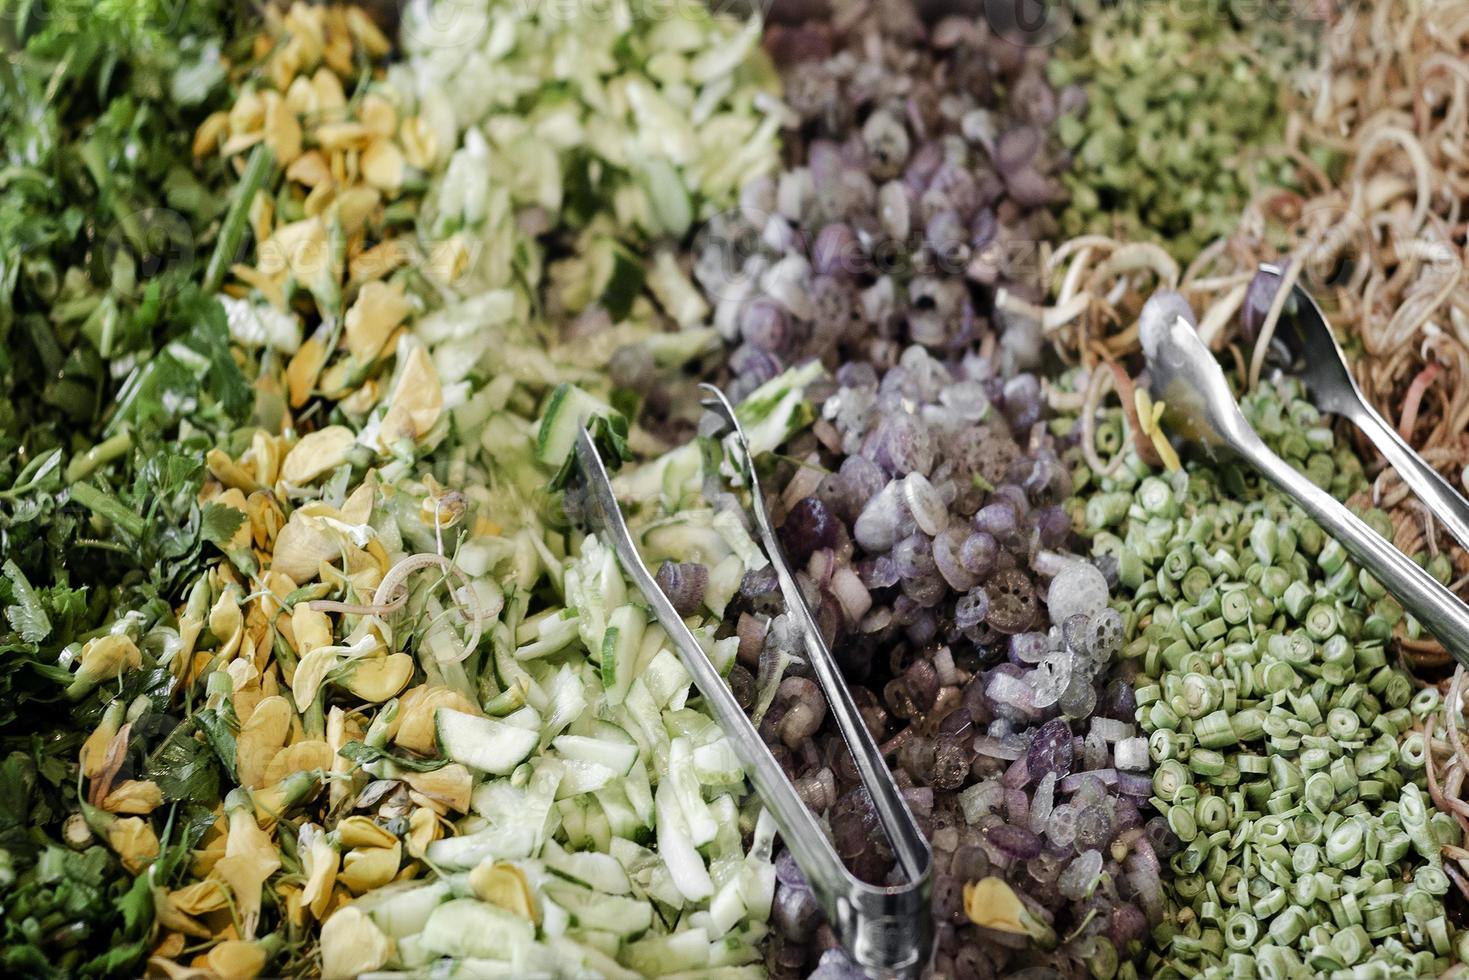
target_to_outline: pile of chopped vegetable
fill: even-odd
[[[1160,240],[1185,262],[1231,228],[1244,205],[1261,187],[1294,187],[1296,164],[1281,146],[1285,121],[1283,106],[1294,72],[1311,61],[1316,23],[1301,16],[1288,20],[1283,31],[1271,31],[1279,11],[1229,5],[1109,4],[1081,2],[1087,28],[1062,41],[1060,56],[1047,64],[1050,80],[1057,86],[1079,83],[1086,92],[1081,106],[1061,120],[1058,133],[1075,158],[1065,180],[1072,197],[1061,222],[1068,237],[1092,232],[1135,241]]]
[[[0,516],[0,969],[22,977],[662,977],[857,976],[677,654],[591,521],[570,451],[585,423],[608,461],[642,555],[855,873],[880,883],[893,864],[745,516],[746,490],[701,422],[696,383],[726,382],[760,461],[783,546],[907,800],[934,844],[935,977],[974,979],[1032,966],[1071,976],[1435,975],[1469,961],[1456,895],[1469,897],[1463,671],[1416,690],[1395,652],[1432,671],[1447,661],[1430,636],[1292,505],[1238,467],[1181,462],[1137,380],[1137,317],[1201,308],[1200,335],[1233,365],[1247,413],[1274,448],[1449,584],[1465,569],[1385,473],[1367,469],[1269,355],[1281,305],[1253,265],[1274,258],[1321,292],[1372,396],[1457,479],[1466,422],[1462,245],[1463,19],[1453,5],[1281,12],[1083,4],[1058,46],[1016,43],[1001,9],[932,18],[959,5],[851,0],[793,5],[776,26],[691,4],[412,0],[389,29],[354,5],[172,3],[6,5],[0,33]]]
[[[1162,914],[1145,968],[1153,976],[1237,976],[1242,969],[1266,976],[1373,971],[1375,975],[1437,976],[1469,943],[1444,909],[1451,882],[1442,856],[1459,850],[1463,831],[1449,815],[1432,812],[1425,764],[1434,751],[1422,724],[1440,705],[1432,689],[1415,694],[1411,678],[1389,659],[1387,644],[1397,623],[1412,617],[1291,502],[1240,465],[1191,463],[1160,473],[1124,444],[1107,470],[1082,469],[1086,498],[1075,503],[1098,555],[1108,555],[1126,600],[1118,603],[1125,625],[1124,659],[1136,682],[1137,716],[1155,764],[1150,801],[1157,814],[1145,824],[1150,861],[1135,872],[1139,899]],[[1321,487],[1344,500],[1364,485],[1361,464],[1292,381],[1276,378],[1241,399],[1246,416],[1269,445]],[[1124,412],[1117,407],[1104,412],[1097,442],[1119,445]],[[1157,294],[1142,314],[1179,310],[1177,294]],[[1373,509],[1362,516],[1385,537],[1392,531],[1385,513]]]
[[[109,973],[145,957],[158,972],[198,969],[225,976],[425,969],[465,975],[666,974],[755,963],[774,884],[771,823],[751,801],[734,751],[691,696],[689,677],[604,546],[569,524],[558,485],[578,425],[597,415],[608,451],[623,459],[644,431],[607,403],[610,387],[595,367],[629,344],[673,369],[708,346],[712,331],[686,330],[641,297],[641,259],[608,238],[638,273],[636,310],[605,311],[577,343],[552,344],[526,314],[555,304],[556,284],[522,263],[591,261],[595,211],[562,213],[535,194],[506,196],[473,155],[504,135],[503,121],[443,126],[446,103],[414,97],[427,60],[384,70],[388,41],[359,9],[298,6],[267,13],[264,28],[230,75],[231,102],[200,118],[191,143],[197,169],[235,177],[213,246],[188,273],[220,299],[199,299],[211,343],[181,363],[195,371],[232,370],[240,393],[213,433],[197,397],[158,400],[191,419],[180,436],[171,511],[149,512],[146,484],[114,496],[97,485],[120,469],[129,438],[71,461],[58,451],[18,475],[14,494],[51,491],[70,461],[71,495],[134,539],[182,511],[198,536],[152,605],[121,603],[44,675],[59,697],[96,702],[74,747],[81,781],[64,839],[29,877],[88,881],[74,896],[94,900],[114,859],[139,876],[122,908],[131,945],[95,968]],[[697,14],[681,43],[717,114],[700,157],[670,143],[636,149],[611,136],[601,152],[632,152],[660,174],[688,175],[690,209],[727,205],[732,182],[724,149],[764,128],[757,22],[743,26]],[[710,572],[688,610],[710,618],[697,632],[727,667],[738,640],[713,636],[723,606],[762,557],[732,515],[698,508],[701,457],[678,452],[648,470],[668,496],[642,502],[637,517],[649,561],[699,556]],[[760,451],[771,451],[811,417],[800,394],[819,368],[779,377],[740,408]],[[34,644],[84,611],[59,605],[9,562],[10,620]],[[463,198],[466,179],[482,182],[521,236],[503,278],[480,264],[495,248]],[[614,81],[642,108],[684,83],[622,71]],[[14,757],[5,769],[13,797],[63,773]],[[158,362],[194,352],[185,339],[144,364],[134,384],[148,393],[169,380]],[[683,274],[652,263],[652,293],[673,309]],[[529,60],[520,70],[545,73],[547,105],[561,98],[553,67]],[[612,182],[600,207],[626,206],[633,185]],[[734,173],[759,171],[759,140]],[[720,57],[697,59],[716,35],[727,45]],[[15,909],[36,906],[26,877]],[[543,32],[525,50],[542,51],[556,39]],[[614,160],[577,158],[593,174]],[[680,18],[655,26],[678,37]],[[549,18],[547,31],[581,26]]]
[[[929,25],[897,3],[773,29],[767,37],[801,127],[786,143],[787,168],[744,185],[740,208],[713,221],[695,268],[730,352],[731,391],[748,390],[790,364],[817,358],[836,370],[812,432],[792,441],[766,485],[776,489],[770,508],[817,621],[846,671],[858,705],[934,850],[935,975],[983,976],[1036,965],[1073,975],[1138,958],[1149,921],[1125,883],[1151,784],[1146,744],[1133,725],[1132,689],[1111,676],[1123,632],[1102,571],[1073,554],[1067,444],[1049,433],[1038,377],[1015,368],[1038,363],[1041,322],[1027,310],[993,309],[998,293],[1033,302],[1043,296],[1037,240],[1051,233],[1065,159],[1050,134],[1057,117],[1080,92],[1054,92],[1044,78],[1045,51],[1027,51],[983,21],[953,16]],[[770,576],[751,576],[725,619],[742,644],[731,682],[811,809],[828,818],[836,848],[853,872],[875,882],[891,872],[893,858],[809,669]],[[856,975],[821,919],[811,885],[782,853],[774,916],[779,944],[770,963],[774,975]],[[769,701],[756,695],[783,671],[787,676]]]
[[[0,64],[0,334],[0,708],[0,969],[8,976],[137,975],[151,947],[153,911],[146,881],[133,879],[149,858],[162,874],[184,859],[186,811],[160,840],[147,840],[135,815],[148,801],[124,794],[99,803],[110,836],[94,837],[78,815],[78,751],[110,701],[119,699],[143,729],[156,733],[171,706],[167,673],[151,665],[118,676],[138,640],[156,657],[169,642],[172,604],[204,563],[209,531],[195,496],[203,480],[202,450],[251,416],[254,398],[245,373],[230,354],[224,312],[199,288],[231,177],[219,165],[193,167],[188,138],[195,125],[226,98],[225,74],[243,32],[231,5],[139,2],[121,5],[20,4],[4,9],[5,54]]]

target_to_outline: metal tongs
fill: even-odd
[[[579,467],[589,489],[594,517],[610,537],[621,566],[642,592],[721,727],[732,742],[753,783],[840,941],[855,964],[874,977],[915,977],[928,962],[934,937],[930,910],[932,853],[893,779],[840,674],[836,661],[822,638],[771,527],[746,438],[732,405],[717,387],[703,385],[710,396],[703,402],[733,434],[732,450],[752,497],[752,507],[765,553],[776,571],[784,601],[800,632],[813,669],[907,882],[884,887],[860,881],[848,870],[729,689],[642,560],[621,511],[608,474],[590,433],[582,427],[575,448]]]
[[[1180,315],[1171,321],[1144,321],[1139,337],[1148,363],[1151,393],[1164,404],[1171,431],[1202,446],[1214,456],[1222,450],[1241,456],[1284,493],[1292,498],[1413,614],[1459,663],[1469,666],[1469,607],[1349,510],[1270,450],[1243,416],[1218,363],[1189,321]]]
[[[1308,291],[1298,284],[1294,284],[1289,304],[1277,327],[1276,336],[1284,342],[1292,360],[1291,368],[1310,388],[1315,404],[1325,411],[1348,419],[1370,439],[1399,476],[1464,547],[1469,549],[1469,503],[1399,435],[1369,403],[1349,370],[1345,358],[1320,307]],[[1259,271],[1281,279],[1283,273],[1272,265],[1262,264]]]

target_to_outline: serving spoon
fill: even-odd
[[[1294,500],[1413,614],[1459,663],[1469,667],[1469,607],[1359,518],[1270,450],[1244,417],[1217,362],[1186,317],[1142,318],[1139,338],[1148,363],[1152,396],[1163,403],[1170,431],[1202,448],[1214,459],[1233,454],[1251,464],[1272,484]]]
[[[1459,543],[1469,550],[1469,503],[1397,433],[1391,425],[1370,405],[1349,370],[1345,358],[1320,307],[1308,291],[1296,284],[1274,335],[1282,340],[1292,359],[1291,371],[1306,383],[1318,408],[1348,419],[1370,439],[1390,465]],[[1262,263],[1258,271],[1281,279],[1281,269]]]

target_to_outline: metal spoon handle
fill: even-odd
[[[1364,432],[1379,450],[1394,470],[1460,544],[1469,550],[1469,503],[1396,432],[1371,405],[1359,401],[1355,408],[1346,413],[1353,423]]]
[[[1293,499],[1387,589],[1438,639],[1457,661],[1469,667],[1469,608],[1436,580],[1325,491],[1320,489],[1269,449],[1250,429],[1244,435],[1237,434],[1230,440],[1237,451],[1251,462],[1270,482]]]

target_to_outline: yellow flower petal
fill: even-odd
[[[1141,429],[1145,435],[1150,435],[1154,429],[1155,419],[1152,406],[1152,400],[1146,388],[1138,385],[1134,390],[1135,407]]]
[[[307,740],[294,743],[276,754],[265,769],[264,784],[269,785],[275,783],[296,772],[331,771],[333,752],[328,744],[321,740]]]
[[[437,372],[425,348],[417,344],[409,354],[390,399],[390,406],[381,423],[379,441],[386,450],[401,440],[417,440],[428,433],[440,416],[443,404],[443,395]]]
[[[397,694],[411,680],[415,667],[415,659],[410,655],[403,652],[385,656],[379,656],[357,659],[343,668],[343,676],[335,682],[364,701],[376,703],[385,701]]]
[[[404,773],[403,778],[414,791],[409,795],[418,797],[418,802],[442,812],[450,810],[462,813],[469,810],[473,782],[471,772],[461,764],[453,763],[429,772],[416,773],[412,772]]]
[[[392,943],[363,911],[348,904],[329,917],[322,926],[320,940],[322,973],[324,980],[343,980],[382,968],[392,954]]]
[[[389,831],[377,824],[369,817],[359,814],[347,818],[338,825],[337,832],[340,843],[343,848],[390,848],[397,842],[397,838]]]
[[[109,827],[107,835],[108,843],[121,860],[125,868],[134,874],[140,874],[160,853],[159,842],[149,823],[138,817],[119,818]]]
[[[360,895],[389,883],[397,875],[401,861],[401,844],[395,840],[391,847],[370,847],[356,848],[345,855],[342,868],[338,876],[338,881],[355,895]]]
[[[469,883],[476,896],[485,901],[534,922],[539,922],[539,916],[532,892],[524,874],[519,867],[511,863],[487,859],[472,870],[469,877]]]
[[[198,916],[228,907],[228,896],[220,880],[210,878],[168,893],[168,900],[174,909],[186,915]]]
[[[144,815],[150,813],[163,803],[163,795],[161,789],[151,780],[127,780],[111,790],[102,801],[101,808],[107,812]]]
[[[228,940],[215,946],[206,957],[210,969],[223,980],[254,980],[264,968],[268,958],[265,950],[255,943],[236,940]]]
[[[279,165],[290,165],[302,152],[302,130],[294,112],[278,93],[270,92],[265,95],[264,137],[266,145],[271,149]]]
[[[401,287],[397,285],[375,281],[366,283],[360,291],[356,300],[346,314],[344,325],[348,350],[356,361],[366,363],[379,357],[386,343],[397,327],[406,319],[412,308]]]
[[[301,895],[301,902],[319,921],[324,915],[331,898],[340,864],[340,852],[329,841],[320,827],[307,823],[301,829],[297,848],[302,852],[303,868],[308,879]]]
[[[289,703],[284,697],[276,696],[262,699],[247,722],[243,724],[236,740],[236,769],[242,786],[259,788],[267,785],[266,773],[273,759],[283,748],[289,739],[294,713]]]
[[[972,883],[965,884],[963,890],[965,912],[969,919],[977,925],[1001,931],[1022,934],[1027,932],[1022,922],[1023,905],[1010,886],[1000,878],[991,876]]]
[[[302,437],[286,456],[280,470],[280,478],[293,486],[299,487],[309,483],[318,477],[335,469],[345,461],[356,442],[355,432],[343,425],[332,425]]]

